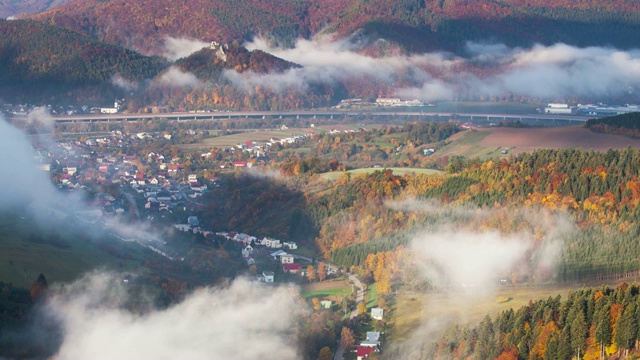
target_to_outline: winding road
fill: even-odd
[[[353,319],[358,316],[358,311],[357,307],[364,299],[364,290],[360,281],[352,274],[348,274],[349,281],[352,281],[357,288],[356,302],[350,316],[350,319]],[[338,347],[334,356],[334,360],[342,360],[345,350],[342,348],[340,339],[338,341]]]

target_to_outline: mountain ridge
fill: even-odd
[[[607,0],[597,3],[585,0],[568,3],[548,0],[525,1],[521,0],[433,0],[429,1],[409,0],[398,1],[382,0],[359,1],[291,0],[248,1],[238,4],[230,0],[175,2],[164,0],[143,0],[132,2],[121,0],[102,1],[96,0],[76,0],[30,17],[37,20],[67,28],[106,42],[118,43],[146,54],[157,53],[165,37],[188,37],[208,41],[241,42],[257,35],[270,40],[273,45],[291,47],[297,38],[308,38],[319,33],[334,33],[340,36],[348,36],[361,28],[381,35],[394,29],[405,29],[396,40],[412,52],[426,49],[459,50],[465,40],[493,40],[515,46],[527,46],[536,43],[550,44],[557,41],[580,46],[612,46],[624,48],[640,47],[640,40],[631,35],[640,30],[640,10],[629,1]]]

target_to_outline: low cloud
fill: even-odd
[[[537,45],[530,48],[510,48],[503,44],[487,43],[467,43],[465,56],[458,56],[443,52],[406,55],[396,51],[387,56],[373,57],[362,52],[362,46],[353,38],[336,39],[329,36],[323,36],[310,40],[299,39],[295,47],[290,49],[270,48],[265,40],[257,39],[245,45],[250,49],[259,49],[289,61],[302,65],[302,69],[292,69],[280,74],[239,74],[229,70],[225,74],[234,84],[247,91],[256,85],[266,86],[278,91],[293,86],[305,89],[314,83],[334,84],[363,78],[386,83],[390,94],[407,100],[416,99],[427,101],[466,99],[470,100],[489,97],[516,96],[545,99],[586,98],[595,101],[634,93],[640,80],[640,50],[623,51],[605,47],[594,47],[580,48],[560,43],[551,46]]]
[[[114,85],[127,91],[132,91],[138,88],[138,84],[136,82],[128,80],[119,75],[114,75],[110,80],[110,82]]]
[[[164,40],[164,50],[162,55],[172,61],[182,58],[187,57],[193,53],[198,51],[205,47],[209,47],[210,44],[196,39],[182,38],[175,38],[168,35]]]
[[[440,73],[453,66],[458,62],[450,54],[442,53],[415,55],[392,55],[378,58],[365,55],[357,51],[359,47],[351,38],[338,39],[328,36],[321,36],[311,40],[299,39],[293,49],[270,48],[264,40],[258,38],[245,45],[248,49],[253,50],[257,49],[270,53],[275,56],[300,65],[303,68],[290,69],[281,73],[260,74],[250,73],[240,74],[234,71],[228,70],[224,74],[228,79],[246,92],[257,85],[264,86],[277,91],[292,87],[307,89],[313,84],[328,84],[332,85],[354,77],[367,77],[391,84],[400,80],[405,76],[409,76],[421,79],[432,79],[431,73]]]
[[[473,232],[468,230],[450,230],[444,229],[436,232],[423,234],[417,237],[412,241],[411,248],[415,253],[426,277],[436,286],[482,290],[492,289],[517,263],[523,261],[528,252],[532,250],[534,243],[531,236],[523,233],[510,235],[504,235],[496,231]]]
[[[44,202],[48,201],[55,202],[59,197],[54,187],[48,177],[48,173],[38,169],[38,164],[35,160],[35,153],[27,136],[19,129],[9,124],[0,115],[0,167],[10,170],[0,172],[0,186],[3,190],[3,198],[0,205],[0,210],[11,210],[17,205],[24,204],[36,199]],[[49,115],[42,109],[38,109],[28,114],[26,122],[41,124],[46,127],[52,126]]]
[[[553,280],[566,238],[577,230],[569,215],[546,210],[528,208],[517,210],[503,208],[487,209],[448,206],[437,202],[407,199],[402,201],[389,201],[385,205],[397,211],[420,212],[428,215],[433,225],[414,235],[408,246],[409,261],[405,269],[409,276],[406,280],[411,287],[424,281],[437,290],[429,293],[427,302],[422,304],[424,317],[418,327],[412,331],[411,338],[390,348],[390,352],[396,358],[413,358],[422,353],[425,346],[434,341],[450,326],[476,320],[478,309],[474,307],[478,302],[494,303],[502,285],[517,282],[543,283]]]
[[[112,274],[92,273],[72,284],[56,289],[46,305],[46,311],[59,322],[63,331],[62,344],[54,358],[59,360],[88,358],[95,359],[177,359],[300,359],[292,324],[296,311],[295,294],[287,288],[266,286],[239,279],[227,286],[197,290],[180,303],[163,310],[154,310],[142,313],[133,313],[124,307],[131,299],[125,284]]]
[[[173,66],[166,71],[153,81],[153,85],[157,86],[178,87],[191,87],[198,86],[200,82],[194,74],[188,72],[184,72],[177,67]]]
[[[16,117],[15,121],[24,123],[25,124],[33,126],[33,130],[39,133],[50,133],[54,132],[55,122],[46,107],[36,107],[28,113],[26,117]]]

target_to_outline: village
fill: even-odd
[[[61,138],[55,143],[39,144],[35,138],[35,158],[40,171],[46,172],[60,191],[80,194],[85,206],[80,209],[65,209],[55,204],[35,203],[31,205],[74,223],[102,229],[119,241],[136,244],[148,250],[150,255],[163,258],[172,263],[184,262],[190,250],[178,242],[170,240],[168,228],[188,236],[197,236],[207,243],[220,243],[243,263],[256,285],[285,284],[293,283],[307,285],[335,282],[348,286],[350,274],[332,264],[319,262],[295,241],[283,241],[266,234],[251,235],[240,231],[222,231],[208,227],[199,217],[205,208],[205,195],[213,189],[222,186],[220,173],[251,172],[253,168],[269,164],[271,148],[275,145],[281,148],[305,141],[314,133],[270,138],[265,141],[247,141],[221,149],[204,150],[188,155],[176,150],[176,136],[191,137],[203,136],[204,131],[193,129],[180,130],[180,134],[169,131],[127,131],[123,129]],[[317,309],[337,313],[354,322],[373,324],[382,320],[382,309],[371,305],[350,313],[347,309],[355,308],[365,300],[356,298],[357,291],[351,289],[340,294],[307,292],[305,296]],[[361,359],[381,350],[381,332],[375,330],[373,325],[365,325],[357,337],[362,340],[348,346],[349,352]],[[287,131],[286,125],[278,126],[278,131]],[[329,133],[335,133],[355,130],[333,130]],[[310,276],[325,280],[310,281]]]

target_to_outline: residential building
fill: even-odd
[[[376,320],[382,320],[384,315],[384,309],[375,307],[377,308],[371,308],[371,317]]]
[[[274,272],[268,271],[263,271],[262,276],[263,274],[264,280],[267,283],[273,283],[274,281]]]
[[[289,254],[285,254],[280,256],[280,260],[282,264],[289,264],[294,263],[294,256]]]

